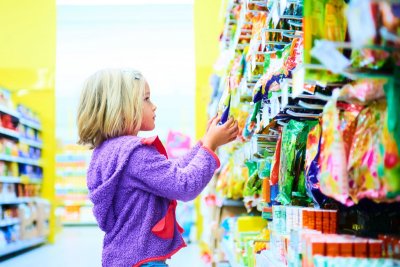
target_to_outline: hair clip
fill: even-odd
[[[127,73],[132,75],[135,80],[140,80],[142,75],[138,72],[134,70],[124,69],[126,70],[122,70],[123,73]]]

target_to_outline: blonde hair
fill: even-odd
[[[77,120],[79,139],[79,144],[90,145],[91,149],[98,146],[107,139],[119,136],[133,134],[139,130],[141,124],[143,99],[145,91],[145,80],[143,76],[140,72],[133,70],[111,69],[105,69],[97,72],[90,76],[84,84],[79,103]]]

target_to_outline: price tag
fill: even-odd
[[[296,67],[292,72],[292,80],[293,84],[292,89],[292,97],[296,98],[297,97],[301,94],[303,93],[304,87],[304,82],[305,70],[303,66],[300,66]]]
[[[283,108],[287,106],[288,104],[288,95],[289,85],[287,80],[285,78],[281,83],[280,85],[281,89],[281,108]]]
[[[320,41],[316,40],[315,45],[311,51],[311,55],[317,59],[328,69],[334,73],[342,73],[347,67],[351,65],[350,59],[348,59],[341,53],[335,48],[334,43],[327,41]]]

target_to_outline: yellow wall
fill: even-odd
[[[213,72],[213,66],[219,54],[219,37],[223,29],[223,25],[225,12],[226,0],[195,0],[194,5],[195,46],[196,80],[196,106],[195,110],[196,122],[196,138],[199,139],[204,135],[208,118],[207,117],[207,107],[210,100],[211,90],[210,83],[209,83],[211,75]],[[198,198],[195,203],[197,218],[197,239],[200,239],[202,232],[203,221],[200,210],[200,199]]]
[[[42,136],[44,143],[43,155],[44,171],[44,182],[42,188],[42,196],[54,203],[55,151],[55,85],[56,43],[56,0],[0,0],[0,86],[12,90],[14,102],[24,104],[39,114],[43,128]],[[51,230],[50,241],[54,242],[54,207],[50,224]]]

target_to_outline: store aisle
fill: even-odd
[[[55,244],[42,246],[0,263],[1,267],[23,267],[30,266],[34,267],[38,266],[43,267],[73,267],[101,266],[101,257],[102,233],[97,227],[67,227],[58,236]],[[189,262],[191,267],[204,267],[200,260],[198,248],[196,245],[190,245],[181,251],[168,263],[172,267],[187,267]]]

